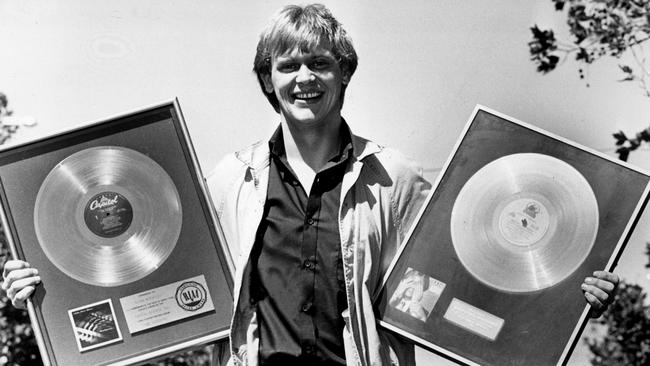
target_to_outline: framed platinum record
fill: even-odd
[[[233,264],[217,219],[177,101],[173,100],[86,125],[86,126],[0,151],[0,193],[2,220],[13,258],[29,261],[43,279],[27,307],[44,363],[51,366],[126,365],[140,363],[188,348],[224,339],[228,334],[232,303]]]
[[[388,271],[376,305],[381,325],[447,358],[466,365],[563,365],[568,359],[588,319],[589,307],[580,288],[581,282],[595,270],[613,270],[648,200],[650,176],[646,172],[484,107],[478,105],[474,111]]]

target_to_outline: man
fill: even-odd
[[[215,207],[236,264],[235,300],[230,339],[232,360],[237,365],[410,365],[415,364],[413,346],[376,327],[372,305],[379,292],[382,277],[430,189],[416,165],[394,150],[383,147],[352,134],[340,114],[345,92],[357,65],[357,56],[350,39],[339,23],[323,5],[284,7],[261,34],[254,65],[262,91],[280,116],[280,125],[271,138],[226,157],[208,177],[208,183]],[[40,280],[26,262],[10,261],[5,265],[3,286],[15,306],[22,306]],[[583,284],[586,299],[598,313],[612,300],[618,278],[613,274],[599,272]]]

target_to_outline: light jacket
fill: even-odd
[[[421,176],[421,168],[395,150],[383,147],[357,136],[353,136],[353,153],[343,178],[339,210],[339,227],[348,309],[342,314],[346,324],[343,335],[347,365],[373,366],[397,364],[410,366],[415,363],[413,346],[377,327],[372,305],[379,294],[382,279],[392,259],[427,195],[431,185]],[[257,366],[259,342],[255,305],[248,301],[250,277],[249,257],[262,216],[266,197],[269,173],[269,144],[264,141],[225,157],[207,178],[210,193],[235,264],[234,312],[231,325],[231,364]]]

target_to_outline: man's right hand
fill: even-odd
[[[3,271],[3,280],[1,286],[2,290],[6,292],[14,307],[22,309],[26,309],[26,301],[31,296],[35,289],[35,286],[39,284],[41,280],[37,270],[31,267],[29,263],[18,260],[10,260],[6,262]]]

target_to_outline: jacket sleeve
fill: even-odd
[[[212,345],[212,357],[210,366],[232,366],[233,364],[232,359],[230,353],[229,340],[222,340]]]
[[[229,248],[233,259],[237,258],[239,251],[238,244],[236,223],[234,219],[235,213],[231,212],[234,208],[233,201],[236,200],[237,191],[236,187],[237,177],[242,174],[243,169],[240,161],[232,154],[224,157],[206,177],[206,182],[211,199]]]
[[[387,236],[394,243],[383,243],[382,248],[382,266],[381,273],[384,274],[403,242],[415,221],[431,189],[431,184],[424,179],[420,165],[395,150],[387,149],[386,169],[390,171],[393,182],[390,196],[393,221],[395,234]],[[383,343],[388,345],[390,352],[390,363],[394,365],[415,365],[415,354],[413,344],[407,340],[381,328],[377,329]]]
[[[382,163],[391,177],[392,182],[389,193],[391,214],[390,223],[382,245],[381,262],[381,277],[384,275],[414,223],[431,189],[431,185],[422,175],[423,170],[418,163],[395,150],[386,147],[382,156]]]
[[[403,157],[403,164],[400,173],[395,179],[395,183],[393,193],[393,199],[394,205],[399,222],[399,226],[397,227],[399,244],[401,244],[407,234],[410,230],[426,199],[431,189],[431,185],[423,176],[423,170],[420,165],[413,160]]]

